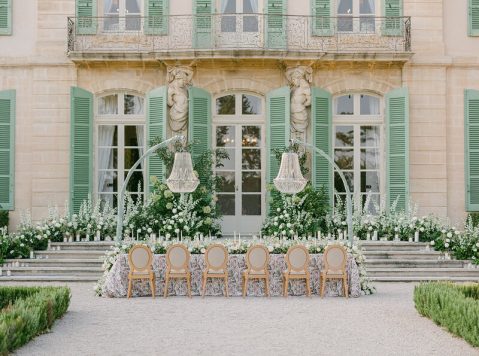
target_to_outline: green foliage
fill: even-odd
[[[0,210],[0,228],[7,227],[8,227],[9,221],[9,211]]]
[[[469,213],[467,219],[471,223],[473,227],[475,227],[479,226],[479,213],[475,212],[476,213]],[[1,227],[1,223],[0,225]]]
[[[0,287],[0,304],[2,308],[0,315],[0,354],[5,355],[22,346],[36,336],[49,330],[55,320],[60,317],[67,311],[71,299],[70,289],[66,287]]]
[[[444,327],[452,333],[457,335],[463,338],[473,346],[479,347],[479,284],[465,285],[459,285],[448,283],[433,282],[431,283],[423,283],[415,287],[414,294],[414,300],[416,308],[420,314],[433,320],[435,323]]]

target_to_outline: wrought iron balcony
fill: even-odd
[[[209,15],[176,15],[161,17],[141,17],[137,16],[117,17],[68,17],[68,53],[72,60],[130,58],[142,58],[161,59],[215,57],[215,56],[264,57],[273,56],[315,58],[326,56],[348,55],[357,58],[370,56],[406,60],[411,56],[411,17],[378,17],[372,16],[350,17],[319,17],[307,16],[252,14],[213,14]]]

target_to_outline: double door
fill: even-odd
[[[240,232],[244,234],[257,234],[262,226],[265,209],[265,153],[264,126],[259,124],[251,124],[227,124],[214,126],[214,147],[224,149],[228,157],[221,161],[222,166],[215,169],[216,175],[220,177],[222,182],[217,190],[218,205],[222,215],[222,232],[226,235]]]

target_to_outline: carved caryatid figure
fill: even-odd
[[[297,136],[304,136],[309,124],[308,113],[307,107],[311,106],[311,89],[310,85],[312,80],[312,68],[305,66],[296,66],[298,67],[289,68],[286,72],[286,76],[290,84],[291,90],[291,118],[292,132]]]
[[[169,117],[169,124],[173,134],[181,134],[186,130],[188,122],[188,88],[191,84],[193,74],[193,70],[188,67],[169,67],[167,72],[168,88],[168,106],[170,106]]]

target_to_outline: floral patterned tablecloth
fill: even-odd
[[[127,297],[129,267],[127,254],[121,254],[106,277],[102,295],[109,297]],[[230,296],[242,296],[242,273],[246,268],[245,255],[229,255],[228,272],[229,276],[228,283]],[[269,270],[270,274],[270,296],[282,296],[282,272],[287,268],[284,255],[274,254],[270,256]],[[192,295],[200,295],[202,272],[205,268],[204,255],[191,255],[190,265],[192,289]],[[359,270],[355,260],[352,256],[348,256],[347,271],[350,296],[358,298],[361,294]],[[162,296],[164,292],[166,263],[165,255],[154,255],[153,269],[156,276],[156,296]],[[323,254],[312,254],[310,264],[312,294],[319,294],[319,277]],[[223,280],[215,279],[208,279],[206,295],[222,295],[224,290]],[[151,295],[148,280],[135,280],[133,288],[132,296],[142,296]],[[181,279],[170,281],[169,295],[187,295],[186,281]],[[342,296],[342,286],[340,281],[328,280],[326,285],[325,296]],[[304,280],[292,280],[288,291],[290,295],[306,295],[306,286]],[[264,296],[264,281],[254,280],[249,282],[248,296]]]

